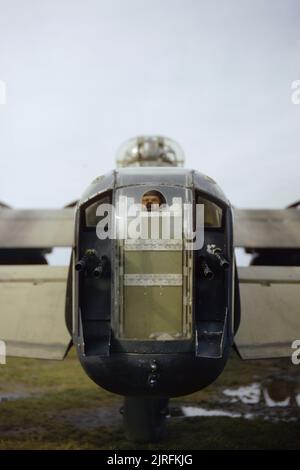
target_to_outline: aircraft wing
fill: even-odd
[[[42,248],[65,247],[72,246],[73,242],[74,222],[74,208],[67,208],[55,210],[51,209],[37,210],[31,210],[29,209],[21,210],[2,208],[0,210],[0,249],[31,248]]]
[[[5,341],[7,356],[15,356],[48,359],[63,359],[68,349],[71,339],[65,323],[65,316],[67,267],[55,267],[46,265],[2,266],[0,268],[0,299],[1,303],[0,326],[0,339]]]
[[[71,339],[65,321],[67,268],[43,265],[29,266],[11,266],[1,265],[0,270],[0,300],[1,304],[0,325],[0,339],[6,341],[7,355],[16,356],[61,359],[66,355]],[[241,299],[241,324],[235,339],[236,345],[243,359],[291,356],[291,343],[300,337],[300,267],[251,266],[239,268]],[[73,245],[73,209],[69,208],[58,210],[18,210],[3,208],[0,212],[0,250],[64,247]],[[235,246],[247,248],[300,249],[300,211],[296,209],[278,210],[243,210],[235,209]]]
[[[68,268],[43,265],[0,265],[0,340],[5,341],[7,356],[16,356],[49,359],[63,359],[67,353],[71,340],[65,321],[67,274]],[[45,249],[72,246],[73,239],[74,209],[69,208],[58,210],[26,210],[0,209],[0,252],[5,253],[17,249],[22,249],[22,259],[27,250],[40,248]]]
[[[271,209],[267,210],[259,209],[234,209],[234,231],[235,247],[249,248],[300,249],[300,211],[296,209],[285,209],[277,210]]]
[[[250,359],[284,357],[291,357],[293,350],[291,346],[294,340],[300,339],[300,266],[251,266],[247,267],[240,267],[238,271],[239,275],[241,303],[241,324],[235,338],[235,343],[240,354],[243,359]],[[296,209],[286,209],[284,210],[235,210],[235,246],[248,249],[265,250],[273,250],[276,259],[276,250],[300,250],[300,211]]]
[[[240,354],[243,359],[250,359],[284,357],[290,357],[293,351],[291,347],[293,341],[300,338],[300,267],[249,266],[251,267],[239,267],[241,306],[241,322],[240,327],[235,337],[235,343]]]

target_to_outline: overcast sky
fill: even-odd
[[[6,81],[6,105],[0,105],[0,200],[16,207],[59,207],[77,198],[94,177],[113,169],[116,150],[123,141],[137,134],[164,134],[180,142],[186,154],[186,165],[212,176],[219,183],[234,205],[241,207],[282,207],[300,198],[300,106],[291,103],[291,83],[300,78],[300,2],[296,0],[266,1],[130,0],[0,0],[0,80]]]

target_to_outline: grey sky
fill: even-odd
[[[300,156],[300,105],[291,104],[291,82],[300,78],[300,2],[296,0],[268,1],[118,0],[0,0],[0,78],[7,84],[7,104],[0,106],[0,200],[17,207],[58,207],[77,198],[94,177],[113,168],[115,151],[123,141],[137,134],[159,133],[178,140],[185,150],[187,165],[214,177],[237,207],[281,207],[300,198],[299,180]]]

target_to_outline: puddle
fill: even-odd
[[[215,409],[211,409],[211,410],[199,407],[191,406],[183,406],[181,409],[184,417],[225,417],[238,418],[243,416],[239,413],[237,413],[221,410]]]
[[[245,404],[255,404],[259,403],[261,395],[261,388],[258,383],[254,383],[248,386],[242,386],[236,389],[232,389],[230,388],[223,390],[223,394],[228,397],[229,397],[231,402],[234,403],[240,401]]]
[[[245,386],[225,388],[219,389],[217,398],[206,403],[202,402],[196,404],[186,405],[176,408],[170,408],[170,417],[222,417],[252,419],[260,419],[274,421],[300,421],[300,377],[276,377],[274,378],[268,378],[261,383],[255,382]]]
[[[292,378],[287,378],[267,379],[260,384],[258,383],[253,383],[247,386],[236,388],[229,388],[222,391],[223,395],[229,398],[231,403],[235,403],[240,402],[244,404],[260,404],[270,408],[277,407],[300,407],[300,379],[294,377]]]
[[[1,393],[0,394],[0,403],[12,400],[16,400],[30,397],[31,396],[29,393],[21,392],[11,392],[3,393],[5,392]]]

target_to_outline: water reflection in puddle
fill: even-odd
[[[261,396],[261,389],[260,384],[254,383],[248,386],[243,386],[236,389],[231,388],[223,390],[224,395],[230,398],[230,402],[233,403],[240,401],[245,404],[255,404],[259,403]]]
[[[233,403],[240,402],[244,404],[261,404],[267,407],[300,407],[299,397],[300,395],[300,382],[295,378],[276,379],[274,380],[268,379],[261,384],[257,383],[253,383],[244,387],[224,389],[223,393],[226,397],[230,398],[230,402]]]
[[[267,379],[261,383],[255,382],[248,385],[235,388],[225,388],[221,390],[219,397],[212,402],[206,403],[199,403],[199,406],[191,405],[184,405],[173,414],[171,410],[171,416],[196,417],[223,417],[253,419],[258,418],[273,421],[295,421],[300,420],[300,378],[288,378],[279,379]]]
[[[207,409],[199,407],[193,406],[184,406],[181,408],[183,416],[190,417],[227,417],[236,418],[243,417],[241,413],[225,411],[224,410],[212,409]]]

